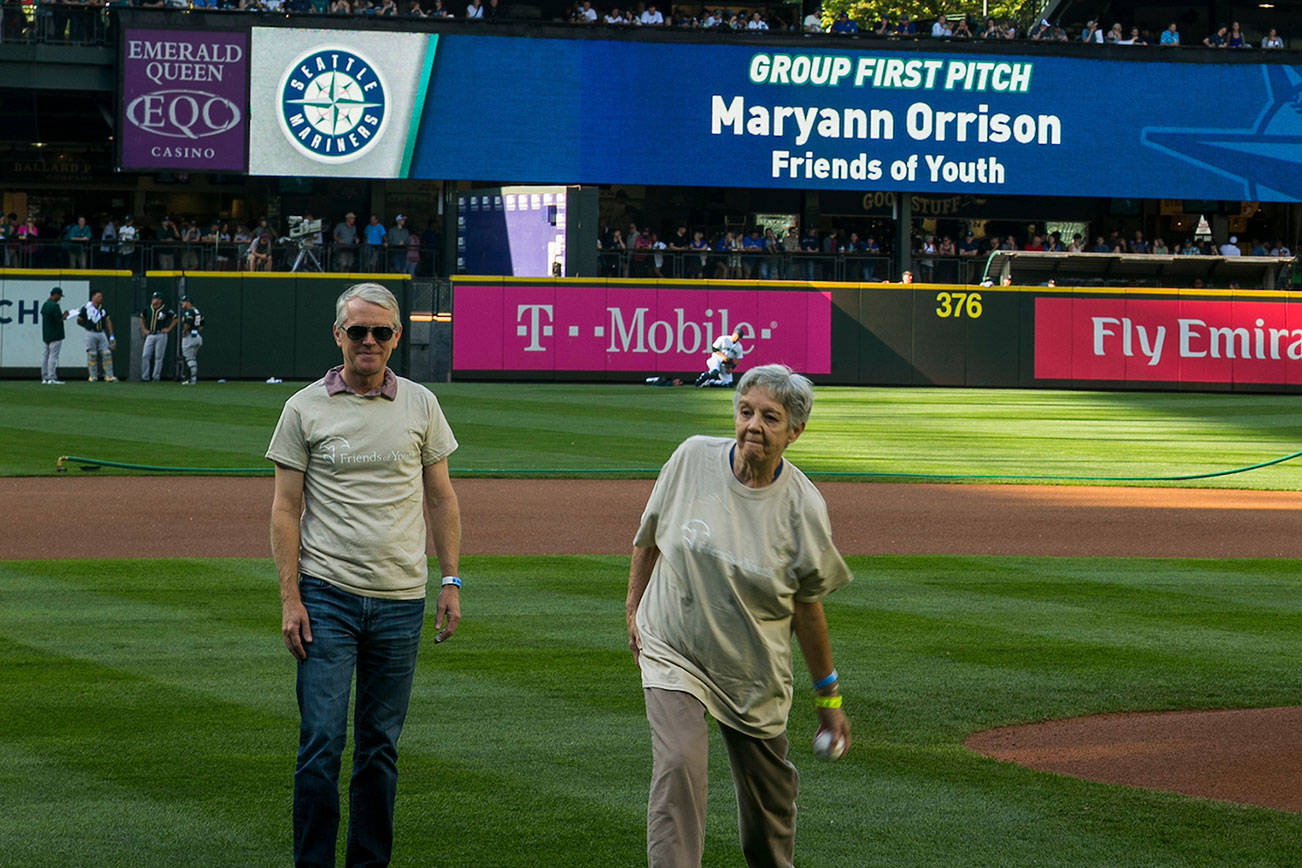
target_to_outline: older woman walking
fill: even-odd
[[[648,810],[648,863],[653,866],[699,866],[704,846],[708,736],[706,714],[717,720],[729,757],[738,802],[741,845],[749,866],[790,866],[793,862],[798,773],[788,758],[787,722],[792,701],[791,641],[794,632],[811,672],[820,729],[848,748],[850,725],[843,712],[821,598],[850,581],[852,575],[832,542],[825,502],[812,483],[782,455],[805,429],[814,397],[811,381],[781,365],[765,365],[746,372],[734,395],[735,438],[692,436],[677,449],[660,472],[635,537],[626,608],[629,645],[641,672],[653,749],[653,771]]]

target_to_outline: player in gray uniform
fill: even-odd
[[[188,297],[181,297],[181,304],[182,309],[181,316],[182,327],[181,348],[181,354],[188,368],[188,377],[182,384],[196,384],[198,371],[197,358],[198,352],[203,343],[201,333],[203,325],[203,317],[201,313],[192,303]]]
[[[115,335],[110,316],[103,306],[103,291],[95,291],[88,302],[78,311],[77,321],[86,331],[86,346],[89,381],[102,380],[108,382],[115,382],[112,353],[115,348]]]
[[[170,333],[175,328],[177,321],[176,312],[165,306],[163,292],[154,291],[148,308],[140,314],[141,333],[144,339],[142,356],[141,379],[146,382],[152,380],[156,382],[161,381],[165,354]]]

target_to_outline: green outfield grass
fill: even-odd
[[[932,475],[985,476],[1012,481],[1107,481],[1115,477],[1163,477],[1210,473],[1257,464],[1302,450],[1302,395],[1279,395],[820,387],[809,429],[789,451],[790,458],[812,474],[884,474],[888,478],[927,478]],[[283,401],[302,384],[203,383],[192,389],[169,384],[70,384],[60,387],[0,381],[0,475],[50,475],[60,455],[75,455],[134,464],[223,468],[263,468],[263,453]],[[731,434],[729,391],[608,385],[435,384],[434,388],[462,445],[452,460],[453,471],[654,473],[678,443],[692,433]],[[1182,484],[1272,489],[1302,489],[1301,460],[1223,478]]]
[[[1296,662],[1302,655],[1302,582],[1293,562],[919,557],[851,558],[857,581],[827,600],[828,618],[857,742],[841,764],[819,763],[809,751],[814,719],[803,688],[792,721],[793,756],[803,775],[797,862],[803,866],[932,865],[1295,865],[1302,842],[1302,816],[1045,775],[975,756],[960,746],[966,734],[992,726],[1103,711],[1296,704]],[[290,781],[296,737],[292,660],[280,644],[278,594],[267,561],[0,562],[0,840],[3,865],[243,866],[285,864],[289,845]],[[624,644],[622,605],[627,558],[611,557],[474,557],[463,560],[465,621],[452,643],[424,646],[402,754],[396,865],[632,867],[642,861],[649,744],[637,676]],[[740,865],[726,761],[714,735],[706,864]]]

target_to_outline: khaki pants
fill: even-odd
[[[644,690],[652,737],[653,769],[648,811],[648,865],[652,868],[695,868],[701,864],[704,842],[707,788],[708,728],[704,706],[695,697],[683,692],[649,688]],[[753,738],[721,724],[719,728],[728,752],[738,804],[739,830],[743,853],[749,867],[788,868],[793,865],[798,772],[786,758],[789,744],[785,734],[768,740]]]

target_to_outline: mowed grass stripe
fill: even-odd
[[[24,750],[11,748],[0,739],[0,797],[5,799],[5,810],[0,813],[0,839],[5,845],[0,863],[17,866],[74,866],[183,865],[245,866],[285,861],[282,848],[268,846],[269,837],[280,830],[253,827],[243,815],[237,824],[224,825],[188,801],[152,799],[81,770]],[[194,789],[210,784],[204,776],[191,778]]]
[[[1302,396],[1175,393],[1125,393],[1016,390],[821,387],[810,426],[788,452],[793,460],[809,473],[943,474],[948,476],[1077,477],[1163,477],[1222,471],[1265,462],[1297,450],[1302,441]],[[51,474],[58,455],[71,454],[122,462],[170,466],[266,467],[263,455],[282,404],[301,384],[205,383],[193,390],[166,384],[72,384],[55,390],[33,382],[0,382],[0,403],[10,410],[0,422],[0,475]],[[462,446],[450,461],[454,471],[657,469],[679,442],[693,434],[730,435],[732,394],[727,390],[657,389],[634,385],[456,383],[432,385]],[[1302,489],[1302,462],[1294,461],[1240,475],[1188,484],[1269,489]]]
[[[798,701],[792,716],[793,757],[802,772],[800,859],[806,865],[992,864],[1283,864],[1302,843],[1302,820],[1291,815],[1093,784],[992,763],[960,747],[967,732],[1003,723],[1117,709],[1287,704],[1296,700],[1287,664],[1298,657],[1295,563],[1282,561],[1110,561],[1102,559],[886,557],[850,559],[858,580],[826,602],[856,735],[856,748],[842,764],[819,764],[808,754],[814,711]],[[0,689],[24,708],[0,723],[0,755],[73,788],[54,809],[57,787],[28,787],[21,774],[0,773],[0,836],[64,841],[56,856],[24,842],[20,864],[266,864],[283,861],[288,847],[289,778],[296,735],[291,662],[280,644],[274,583],[268,561],[170,561],[7,563],[0,572]],[[624,646],[622,606],[626,559],[609,557],[465,558],[467,621],[453,643],[424,646],[403,748],[398,850],[407,865],[631,865],[640,863],[650,749],[637,678]],[[714,734],[707,865],[736,865],[735,820],[723,751]],[[81,809],[134,829],[118,839],[103,829],[78,839],[66,816]],[[1225,623],[1205,623],[1219,606],[1231,614]],[[797,694],[803,696],[803,662],[796,656]],[[1160,642],[1164,624],[1177,640]]]
[[[195,706],[213,705],[173,685],[193,680],[197,688],[225,694],[227,684],[255,707],[270,699],[284,714],[256,722],[247,715],[217,711],[217,732],[198,722],[173,752],[156,759],[186,769],[186,757],[203,755],[193,740],[218,741],[223,718],[236,732],[259,732],[279,743],[272,756],[278,768],[271,778],[282,792],[287,787],[296,730],[292,708],[292,665],[275,631],[278,617],[266,562],[247,562],[261,577],[262,632],[249,635],[242,612],[208,624],[195,611],[220,608],[210,594],[197,594],[194,574],[178,578],[177,561],[112,564],[111,577],[66,563],[11,565],[4,577],[6,597],[18,603],[0,622],[12,620],[46,635],[45,646],[57,646],[117,628],[135,640],[93,640],[86,655],[111,659],[113,669],[78,659],[15,667],[32,673],[41,684],[64,683],[77,702],[88,701],[91,692],[122,716],[121,724],[157,738],[169,739],[141,708],[191,720]],[[452,675],[443,671],[451,648],[426,643],[413,699],[412,727],[405,739],[404,763],[435,768],[434,781],[461,780],[450,809],[480,825],[496,813],[503,828],[518,822],[519,811],[587,806],[574,814],[590,819],[577,825],[559,821],[541,838],[521,843],[527,853],[544,843],[583,851],[593,828],[618,829],[607,805],[615,795],[630,804],[644,799],[643,784],[613,793],[595,792],[589,781],[627,741],[630,715],[641,715],[640,693],[628,683],[632,668],[624,654],[619,668],[598,661],[597,671],[611,674],[607,685],[590,678],[597,698],[624,693],[622,713],[611,717],[569,691],[569,680],[540,678],[539,657],[557,674],[592,664],[591,647],[561,653],[553,640],[539,639],[533,647],[491,634],[458,638],[471,653]],[[47,716],[59,716],[75,728],[89,724],[67,708],[35,702],[28,707],[35,719],[14,718],[15,729],[42,743],[63,733],[38,724]],[[222,653],[206,638],[205,626],[229,633],[249,657],[247,668],[228,669],[236,655]],[[248,606],[259,579],[226,568],[226,577],[244,581],[222,592],[236,606]],[[522,623],[542,628],[568,607],[542,604]],[[513,852],[490,837],[483,852],[467,855],[463,864],[503,864],[482,857]],[[484,738],[483,708],[493,709],[494,728],[515,734],[508,741]],[[161,642],[184,641],[185,653],[159,659],[151,633]],[[619,836],[635,845],[643,822],[635,815],[622,818],[633,830]],[[569,612],[568,636],[578,641],[585,613]],[[133,755],[119,756],[148,778],[159,771],[154,763],[144,767]],[[475,667],[475,647],[499,648],[485,658],[498,666]],[[611,849],[603,846],[575,864],[601,864]],[[35,650],[5,649],[4,658],[34,660]],[[62,572],[73,586],[52,595],[39,593],[58,583]],[[243,773],[224,756],[211,759],[237,778]],[[438,790],[426,814],[449,799],[446,791]],[[39,576],[18,576],[21,565],[47,573]],[[178,602],[170,613],[161,600],[169,594]],[[608,637],[609,653],[623,645],[616,637]],[[23,614],[23,597],[40,599]],[[168,779],[183,788],[188,774]],[[439,745],[459,746],[445,757]],[[505,864],[528,864],[519,854]],[[558,592],[534,595],[539,598],[568,596]],[[221,674],[204,684],[206,671]],[[125,799],[155,798],[150,792]],[[84,610],[67,619],[68,608]],[[63,629],[45,631],[57,620]],[[209,601],[192,606],[196,596]]]

